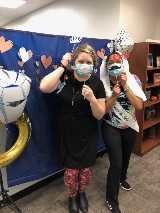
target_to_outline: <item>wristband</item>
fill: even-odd
[[[125,90],[124,91],[125,95],[130,89],[129,85],[128,88]]]
[[[61,63],[60,67],[64,68],[65,72],[67,69],[67,67],[65,66]]]

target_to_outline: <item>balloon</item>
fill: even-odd
[[[16,124],[19,130],[19,134],[17,139],[14,145],[6,152],[2,154],[0,154],[0,169],[12,163],[22,152],[26,146],[30,136],[31,130],[31,128],[28,117],[23,111],[25,106],[30,89],[31,79],[28,77],[23,73],[18,73],[14,71],[10,71],[2,69],[0,69],[0,126],[10,123]]]
[[[0,169],[12,163],[15,159],[19,157],[19,156],[23,151],[25,148],[30,137],[31,132],[31,128],[28,117],[25,113],[23,113],[20,118],[19,118],[14,122],[13,123],[17,126],[19,130],[19,134],[17,139],[14,145],[6,152],[2,154],[0,154]],[[1,124],[0,122],[0,126],[3,126],[2,122]]]
[[[7,124],[13,122],[19,118],[22,114],[25,106],[30,89],[31,79],[23,73],[22,73],[0,69],[0,122],[4,124]]]
[[[115,38],[112,39],[110,43],[107,44],[109,45],[107,45],[110,50],[110,52],[117,51],[122,52],[120,53],[124,54],[128,52],[129,54],[132,50],[134,45],[134,43],[132,38],[124,29],[117,33],[117,36],[116,34]]]

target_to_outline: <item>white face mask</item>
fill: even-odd
[[[111,76],[116,77],[120,76],[120,75],[124,70],[124,65],[123,64],[115,63],[114,64],[107,66],[108,70],[108,72]]]

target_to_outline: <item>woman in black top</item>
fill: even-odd
[[[82,212],[88,212],[88,202],[85,193],[87,186],[92,177],[92,170],[91,168],[96,159],[98,135],[98,130],[97,119],[101,119],[105,112],[105,91],[104,86],[101,80],[91,74],[93,70],[97,65],[97,57],[93,48],[87,44],[82,44],[73,52],[73,57],[75,64],[73,72],[66,72],[71,61],[72,55],[71,53],[67,53],[63,56],[61,65],[54,71],[43,78],[40,85],[41,91],[48,93],[52,92],[58,88],[57,94],[58,96],[58,119],[57,123],[58,135],[58,146],[60,159],[65,168],[64,181],[69,193],[69,209],[70,213],[74,213],[79,212],[79,207]],[[77,191],[77,186],[78,188],[78,194]]]

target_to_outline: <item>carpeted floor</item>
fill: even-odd
[[[120,188],[119,200],[122,213],[160,213],[160,146],[159,146],[142,157],[132,154],[131,158],[130,165],[128,172],[128,181],[132,187],[132,191],[126,191]],[[59,179],[47,185],[16,201],[16,203],[23,213],[68,213],[68,195],[65,187],[63,182],[63,178],[59,178]],[[106,176],[109,165],[108,157],[106,153],[102,158],[98,158],[93,168],[94,177],[89,186],[86,193],[88,198],[89,204],[89,209],[88,213],[109,213],[108,207],[107,207],[105,199],[105,192]],[[9,213],[13,212],[10,208],[6,207],[0,209],[0,213]]]

